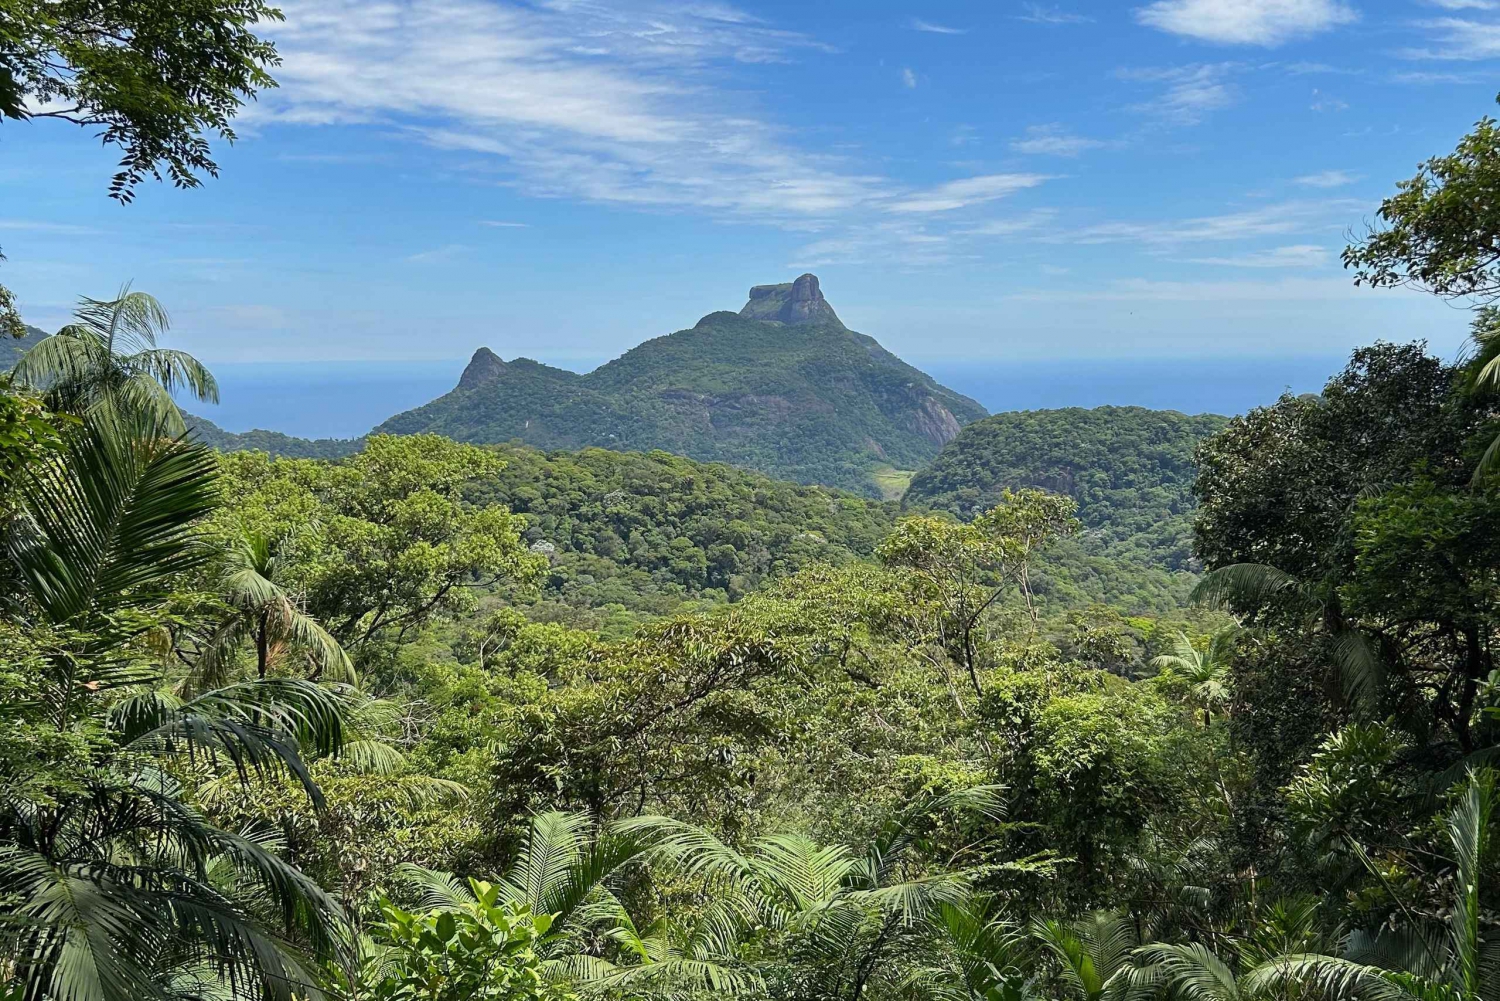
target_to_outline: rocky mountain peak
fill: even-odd
[[[473,355],[461,376],[458,385],[458,389],[471,389],[494,379],[506,369],[506,365],[500,357],[487,347],[480,347]]]
[[[821,291],[818,278],[809,272],[789,283],[755,286],[750,289],[748,301],[739,313],[743,317],[788,325],[829,325],[844,327]]]

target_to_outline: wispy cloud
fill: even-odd
[[[934,23],[918,18],[914,18],[908,23],[911,29],[923,32],[948,35],[966,34],[967,29],[948,26]]]
[[[1106,301],[1161,301],[1218,303],[1234,301],[1275,302],[1348,299],[1359,295],[1350,282],[1342,278],[1307,278],[1287,277],[1271,280],[1208,281],[1168,281],[1144,279],[1120,279],[1079,288],[1038,290],[1017,293],[1009,298],[1022,300],[1051,302]]]
[[[903,83],[907,88],[912,89],[916,88],[918,84],[918,80],[916,74],[911,68],[906,67],[901,70],[901,78]]]
[[[1402,71],[1390,74],[1388,78],[1392,83],[1416,85],[1469,84],[1481,82],[1485,79],[1483,75],[1476,73],[1437,72],[1417,71]]]
[[[1425,0],[1429,5],[1452,11],[1463,10],[1491,10],[1500,5],[1496,0]]]
[[[1062,124],[1053,123],[1028,127],[1026,138],[1011,142],[1012,149],[1024,154],[1075,157],[1088,150],[1100,148],[1106,145],[1104,141],[1071,134]]]
[[[481,154],[504,182],[534,196],[574,198],[668,211],[694,211],[803,228],[843,213],[868,209],[901,194],[904,186],[851,165],[844,156],[804,151],[789,143],[785,129],[761,116],[745,97],[715,86],[722,63],[769,61],[828,48],[802,33],[775,29],[735,9],[716,4],[679,5],[657,0],[612,4],[596,0],[547,0],[535,5],[498,0],[289,0],[282,4],[287,20],[273,32],[284,62],[277,74],[282,86],[266,95],[250,116],[285,123],[367,125],[435,147]]]
[[[964,232],[968,235],[981,236],[1011,236],[1019,234],[1036,232],[1054,223],[1057,215],[1056,211],[1051,209],[1037,209],[1020,216],[989,220],[972,227]]]
[[[1328,262],[1330,255],[1326,248],[1318,245],[1299,244],[1237,255],[1195,258],[1189,259],[1189,263],[1234,267],[1259,268],[1309,268],[1321,266]]]
[[[1349,106],[1346,102],[1339,98],[1323,93],[1315,88],[1312,95],[1312,102],[1309,106],[1309,110],[1320,113],[1327,112],[1335,112],[1347,110]]]
[[[1003,198],[1018,191],[1039,186],[1050,178],[1046,175],[1027,173],[1017,173],[980,176],[953,181],[896,200],[890,206],[891,211],[899,213],[933,213],[950,211]]]
[[[1195,64],[1182,67],[1122,70],[1118,74],[1122,79],[1165,84],[1165,90],[1155,98],[1131,106],[1131,110],[1158,118],[1171,124],[1190,125],[1200,123],[1210,112],[1226,108],[1234,102],[1234,94],[1225,80],[1233,67],[1227,63],[1214,64]]]
[[[1046,237],[1048,242],[1085,244],[1138,243],[1154,246],[1167,246],[1199,242],[1227,242],[1284,234],[1313,232],[1341,225],[1348,212],[1364,204],[1347,198],[1319,202],[1299,201],[1283,202],[1244,211],[1176,220],[1143,221],[1110,221],[1057,232]]]
[[[530,223],[512,221],[488,220],[480,220],[479,224],[483,226],[495,228],[530,228]]]
[[[1214,43],[1271,46],[1354,22],[1359,18],[1357,10],[1340,0],[1159,0],[1135,11],[1136,19],[1144,24],[1174,34]]]
[[[1358,180],[1360,176],[1341,170],[1327,170],[1311,174],[1300,176],[1294,179],[1294,183],[1304,186],[1329,189],[1348,185]]]
[[[404,258],[405,262],[422,264],[437,263],[451,260],[461,255],[470,248],[459,244],[450,244],[434,249],[412,254]]]
[[[1048,7],[1038,3],[1032,2],[1023,4],[1023,14],[1016,15],[1016,19],[1032,23],[1055,25],[1090,23],[1094,21],[1092,17],[1064,10],[1056,6]]]
[[[15,219],[0,219],[0,230],[37,232],[64,235],[88,235],[97,234],[102,231],[92,227],[37,220]]]
[[[1500,23],[1476,21],[1468,18],[1448,17],[1420,22],[1420,26],[1430,32],[1431,38],[1427,46],[1403,50],[1401,54],[1406,58],[1461,61],[1485,60],[1500,57]]]

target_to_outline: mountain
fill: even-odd
[[[963,426],[986,416],[984,408],[901,361],[868,336],[847,329],[822,294],[817,277],[807,274],[788,284],[755,286],[741,312],[711,312],[692,328],[649,340],[584,376],[523,358],[505,361],[487,347],[477,350],[454,390],[435,401],[387,420],[376,433],[436,432],[465,442],[490,443],[516,440],[545,449],[575,449],[592,446],[624,451],[663,450],[701,460],[727,462],[788,480],[848,488],[872,496],[898,494],[910,472],[930,462]]]
[[[1146,609],[1166,607],[1180,600],[1195,568],[1191,549],[1196,447],[1202,440],[1226,426],[1229,418],[1208,414],[1191,417],[1177,412],[1110,406],[1000,413],[965,427],[932,464],[915,475],[902,501],[910,509],[944,509],[966,519],[994,505],[1005,488],[1037,487],[1075,498],[1084,532],[1056,548],[1048,559],[1059,592],[1074,597],[1089,596]]]

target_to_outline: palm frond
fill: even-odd
[[[26,515],[11,535],[10,554],[32,598],[52,623],[70,623],[158,601],[170,577],[202,565],[209,556],[193,526],[217,504],[218,464],[213,452],[205,447],[161,437],[150,419],[137,415],[117,415],[107,421],[87,423],[69,433],[61,455],[40,463],[19,491]]]

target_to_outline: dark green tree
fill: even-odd
[[[234,140],[230,122],[244,102],[275,83],[266,71],[279,63],[273,44],[254,35],[255,25],[281,19],[280,11],[261,0],[0,0],[0,117],[24,120],[53,119],[97,129],[103,143],[120,147],[123,156],[109,188],[112,197],[128,202],[142,179],[168,177],[177,187],[197,187],[203,174],[217,176],[218,166],[211,156],[210,137]]]

